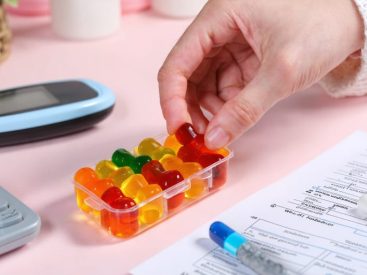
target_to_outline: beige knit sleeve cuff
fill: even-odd
[[[365,44],[359,55],[355,54],[349,57],[340,65],[323,78],[320,82],[321,86],[327,91],[327,93],[334,97],[358,96],[367,94],[367,38],[365,40]],[[365,28],[364,32],[365,38],[367,37],[367,0],[354,0],[356,4],[363,19]]]

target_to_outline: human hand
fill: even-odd
[[[363,22],[352,0],[210,0],[186,31],[169,54],[158,75],[162,111],[167,123],[168,132],[173,133],[183,122],[192,122],[197,131],[205,134],[206,145],[212,149],[223,147],[242,134],[258,121],[267,110],[280,100],[315,83],[340,64],[351,54],[361,49],[363,42]],[[205,117],[201,107],[213,115],[210,121]]]

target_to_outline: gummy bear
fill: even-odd
[[[139,190],[143,188],[148,185],[148,183],[142,174],[134,174],[129,177],[122,183],[121,188],[122,192],[128,197],[135,199]]]
[[[98,180],[98,177],[96,173],[93,169],[88,167],[85,167],[80,169],[75,173],[74,178],[75,181],[84,187],[89,190],[91,190],[94,183],[94,182]],[[84,201],[89,195],[78,187],[75,187],[75,190],[77,205],[81,210],[87,213],[91,212],[92,210]]]
[[[159,175],[165,171],[162,165],[159,161],[156,160],[152,160],[152,161],[144,165],[141,172],[145,179],[151,184],[158,184],[159,182]]]
[[[110,205],[113,201],[119,198],[121,198],[125,197],[123,193],[119,187],[113,186],[106,190],[101,197],[102,200],[106,202],[106,203]]]
[[[191,124],[189,123],[185,123],[182,125],[176,130],[175,135],[175,136],[179,142],[183,145],[185,145],[189,144],[192,140],[198,136],[198,135]]]
[[[142,166],[152,160],[151,159],[150,156],[144,155],[142,155],[137,157],[133,156],[130,152],[125,149],[118,149],[113,153],[112,157],[112,161],[119,167],[123,167],[127,166],[131,168],[135,173],[140,173],[141,171]]]
[[[148,155],[152,154],[155,150],[161,147],[161,145],[159,142],[152,138],[147,138],[143,140],[142,140],[139,145],[137,151],[138,149],[138,153],[142,155]]]
[[[122,167],[111,173],[109,176],[113,181],[115,186],[121,188],[122,183],[128,178],[135,173],[134,172],[129,166],[124,166],[126,167]]]
[[[183,162],[180,158],[173,156],[168,156],[160,160],[164,169],[169,170],[176,170],[180,172],[185,179],[189,178],[194,174],[202,170],[202,166],[198,163],[194,162]],[[199,197],[201,195],[207,190],[207,183],[200,175],[190,179],[191,187],[185,193],[185,197],[190,199]]]
[[[171,149],[175,152],[176,156],[178,151],[182,146],[183,145],[179,142],[178,141],[175,135],[169,135],[165,140],[163,144],[163,146]]]
[[[188,162],[198,162],[204,168],[205,168],[223,159],[224,157],[216,152],[209,149],[205,146],[204,136],[197,133],[196,132],[191,124],[185,123],[176,131],[175,135],[177,139],[183,146],[179,150],[177,154],[183,161]],[[225,183],[227,175],[227,164],[224,162],[212,168],[212,189],[215,189],[221,186]]]
[[[135,159],[135,166],[133,168],[134,172],[137,173],[141,173],[141,170],[143,166],[147,163],[148,163],[153,159],[149,156],[145,155],[140,155],[142,156],[137,156]]]
[[[184,162],[183,161],[183,160],[178,157],[169,155],[168,155],[164,157],[158,162],[160,162],[162,167],[165,169],[163,170],[178,170]]]
[[[112,187],[111,187],[104,192],[101,198],[101,199],[109,205],[111,205],[111,203],[119,198],[123,198],[125,197],[120,189],[120,188],[114,186]],[[110,214],[112,213],[105,208],[101,210],[101,225],[105,228],[109,230],[110,226]]]
[[[156,160],[152,160],[151,162],[142,167],[142,172],[143,176],[147,179],[150,184],[157,184],[164,190],[169,188],[184,180],[183,176],[177,170],[165,171],[161,163]],[[183,202],[184,198],[184,193],[179,193],[168,199],[168,209],[170,210],[175,208],[179,206]]]
[[[160,187],[164,190],[168,189],[176,185],[184,180],[184,179],[180,172],[176,170],[169,170],[171,171],[166,171],[161,174],[159,182]],[[182,204],[184,200],[184,196],[185,197],[183,192],[178,193],[177,193],[176,189],[172,191],[177,194],[168,198],[167,203],[168,210],[171,210],[176,208]]]
[[[161,187],[157,184],[149,184],[142,187],[137,193],[135,200],[138,204],[149,199],[156,196],[156,198],[139,208],[139,219],[141,223],[146,224],[151,224],[159,220],[163,216],[164,212],[164,202],[163,198],[160,194],[162,191]]]
[[[122,197],[115,200],[110,204],[112,208],[117,209],[114,211],[108,211],[107,216],[107,221],[109,224],[108,228],[113,235],[120,237],[128,237],[132,236],[137,232],[139,228],[138,215],[138,210],[135,201],[130,198]],[[130,210],[128,211],[120,211],[122,210]]]
[[[91,188],[91,191],[96,195],[99,197],[101,197],[106,190],[114,186],[113,181],[114,180],[108,179],[100,179],[96,181],[95,180]]]
[[[98,177],[96,173],[93,169],[88,167],[85,167],[80,169],[75,173],[74,178],[74,180],[78,183],[87,188],[90,189],[89,187],[92,186],[94,181],[98,180]]]
[[[101,160],[96,166],[95,170],[99,178],[104,179],[104,178],[108,178],[110,174],[118,169],[118,168],[112,161],[108,160]]]
[[[158,160],[167,154],[175,155],[175,152],[171,149],[163,146],[153,138],[147,138],[143,140],[142,140],[139,145],[137,149],[139,155],[146,155],[150,156],[153,160]]]
[[[122,148],[120,148],[113,153],[112,158],[113,163],[117,165],[119,167],[129,166],[129,167],[133,166],[135,161],[135,157],[127,150]]]

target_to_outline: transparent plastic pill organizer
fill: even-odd
[[[129,238],[138,234],[205,197],[223,186],[227,180],[229,158],[233,158],[233,154],[227,147],[216,151],[210,150],[204,145],[203,135],[197,134],[190,123],[186,123],[179,128],[174,135],[156,139],[146,138],[131,152],[122,148],[115,151],[110,159],[103,160],[96,164],[95,168],[85,167],[78,170],[74,176],[74,182],[77,204],[80,209],[93,218],[112,235],[123,238]]]

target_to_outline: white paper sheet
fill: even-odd
[[[219,216],[217,220],[223,221],[236,230],[242,233],[255,243],[273,259],[281,263],[288,269],[290,274],[367,274],[367,217],[360,213],[356,209],[358,199],[362,194],[367,192],[367,132],[356,132],[331,149],[292,174],[267,188],[260,191]],[[132,270],[131,274],[138,275],[156,274],[165,275],[222,275],[255,274],[236,259],[217,247],[208,237],[209,223],[193,233]]]

